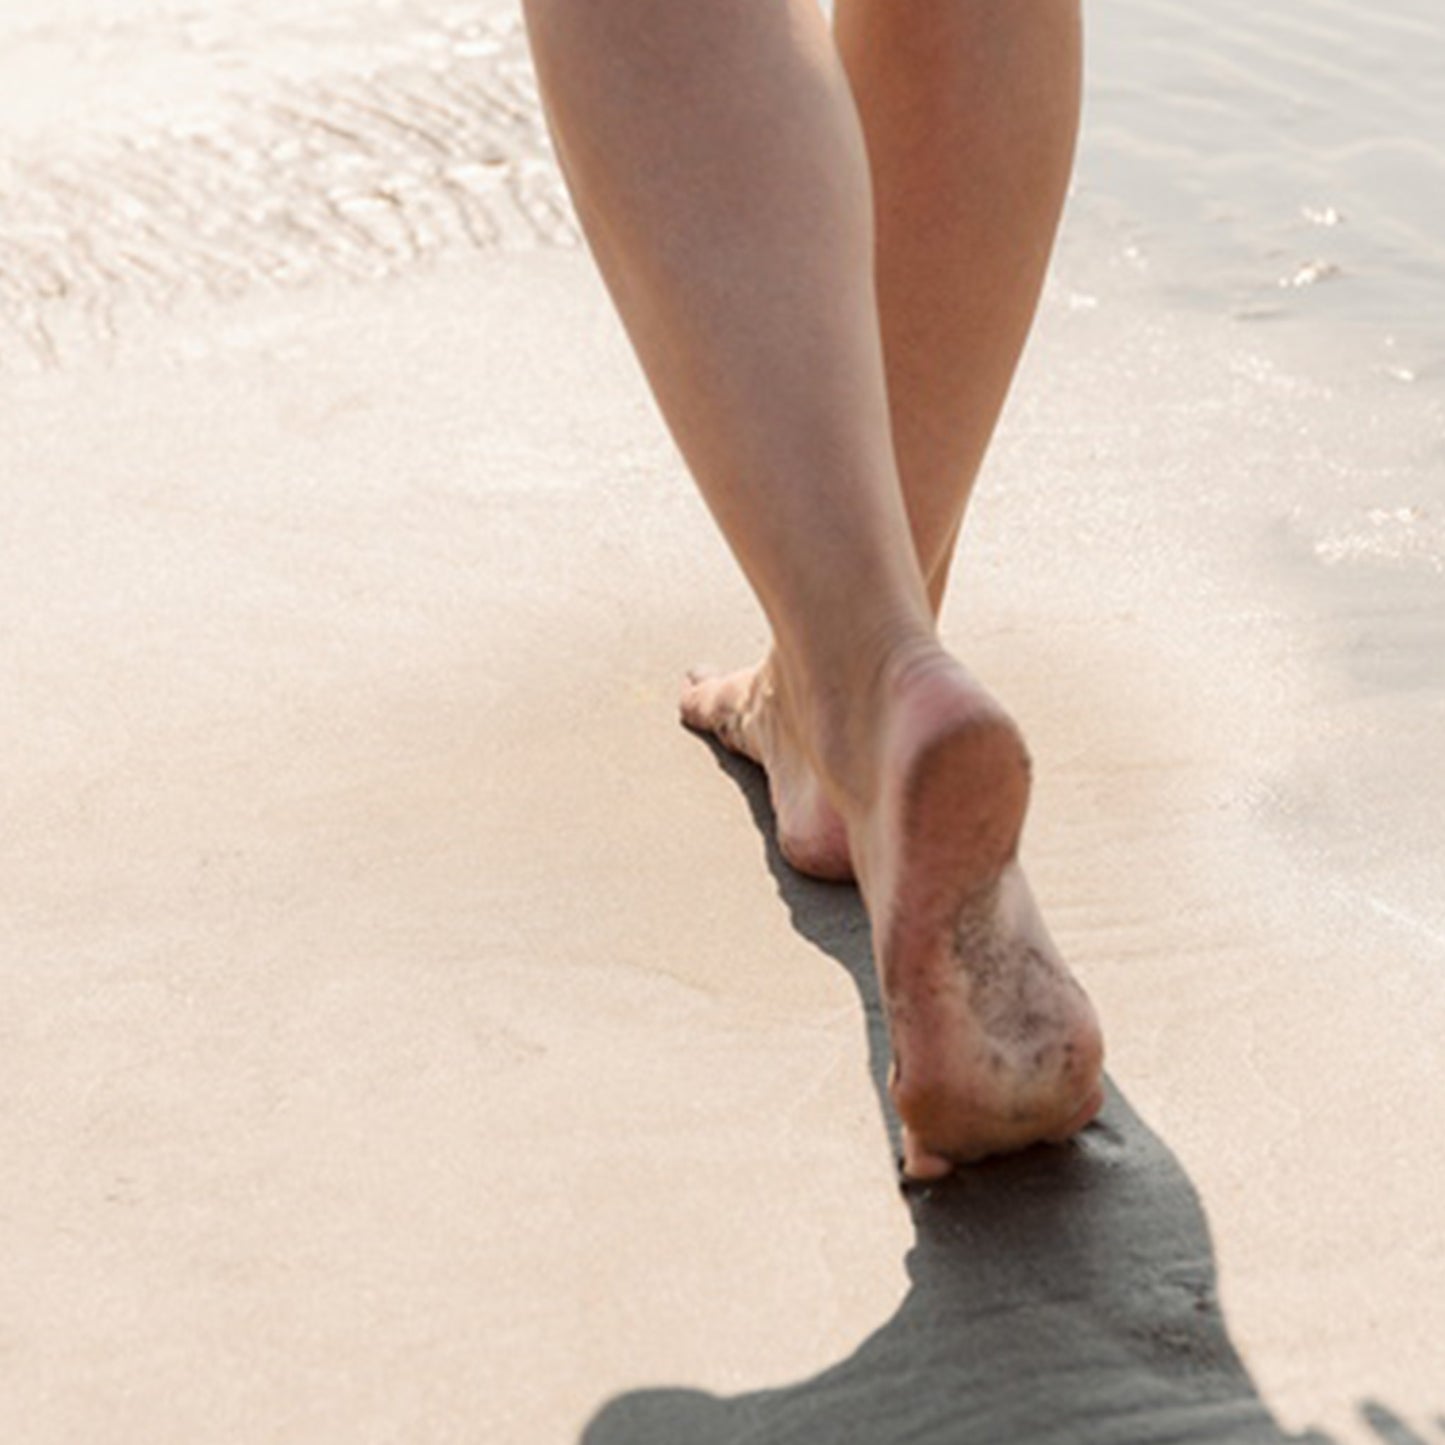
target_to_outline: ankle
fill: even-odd
[[[951,663],[931,627],[910,623],[883,629],[831,659],[793,660],[776,648],[774,668],[778,691],[824,788],[843,812],[868,809],[876,795],[889,722],[901,696],[914,685],[913,679]]]

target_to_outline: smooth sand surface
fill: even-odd
[[[1294,422],[1307,412],[1319,446],[1347,419],[1207,323],[1075,311],[1054,292],[964,558],[949,633],[1020,713],[1041,772],[1027,859],[1061,941],[1102,1006],[1121,1093],[1079,1145],[979,1170],[904,1207],[894,1192],[865,922],[852,892],[791,877],[769,848],[757,782],[673,722],[675,676],[694,657],[745,658],[763,641],[754,612],[680,471],[583,256],[500,257],[433,277],[232,309],[209,354],[178,360],[168,331],[124,365],[11,380],[3,497],[4,1075],[5,1438],[29,1441],[1275,1440],[1313,1423],[1340,1439],[1372,1439],[1358,1412],[1386,1408],[1435,1439],[1445,1305],[1442,1217],[1441,654],[1437,571],[1327,549],[1330,511]]]
[[[757,614],[682,472],[584,255],[478,254],[349,286],[328,261],[304,287],[179,301],[169,318],[112,276],[119,340],[69,293],[20,292],[57,346],[7,349],[0,456],[0,879],[0,1439],[22,1442],[562,1442],[566,1445],[1244,1441],[1437,1442],[1445,1438],[1445,512],[1441,397],[1269,328],[1166,309],[1132,289],[1129,254],[1068,243],[970,525],[946,633],[1019,714],[1039,772],[1025,859],[1060,943],[1099,1003],[1111,1043],[1111,1103],[1078,1144],[983,1167],[905,1202],[896,1194],[866,924],[853,892],[794,877],[773,853],[759,780],[676,725],[674,691],[688,663],[747,661],[765,641]]]

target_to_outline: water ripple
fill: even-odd
[[[59,364],[77,349],[117,334],[130,314],[168,310],[189,296],[234,297],[258,286],[299,286],[330,276],[372,279],[458,252],[576,245],[578,229],[548,147],[520,22],[512,13],[480,19],[473,13],[417,30],[381,66],[286,77],[163,121],[0,138],[0,366]]]

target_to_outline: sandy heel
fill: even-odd
[[[936,1175],[949,1161],[963,1162],[1075,1133],[1098,1111],[1102,1040],[1092,1008],[1051,941],[1017,861],[1030,790],[1030,762],[1014,723],[982,693],[953,675],[928,680],[908,702],[893,741],[900,766],[880,813],[892,835],[874,856],[890,858],[892,867],[872,884],[873,903],[886,922],[879,930],[878,965],[896,1053],[893,1097],[910,1139],[910,1156]]]

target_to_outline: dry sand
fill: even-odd
[[[585,257],[575,251],[471,256],[359,286],[334,279],[136,311],[108,350],[76,319],[52,358],[26,353],[8,372],[1,468],[0,943],[0,1438],[22,1442],[688,1442],[1092,1442],[1445,1439],[1445,916],[1439,822],[1445,803],[1445,538],[1439,393],[1299,354],[1288,337],[1098,287],[1109,257],[1065,252],[968,536],[947,633],[1021,716],[1041,775],[1026,859],[1060,941],[1102,1007],[1116,1093],[1079,1144],[981,1168],[905,1204],[895,1192],[865,920],[853,893],[791,876],[771,850],[758,780],[675,725],[673,690],[688,662],[747,660],[764,642],[756,613],[682,474]]]

